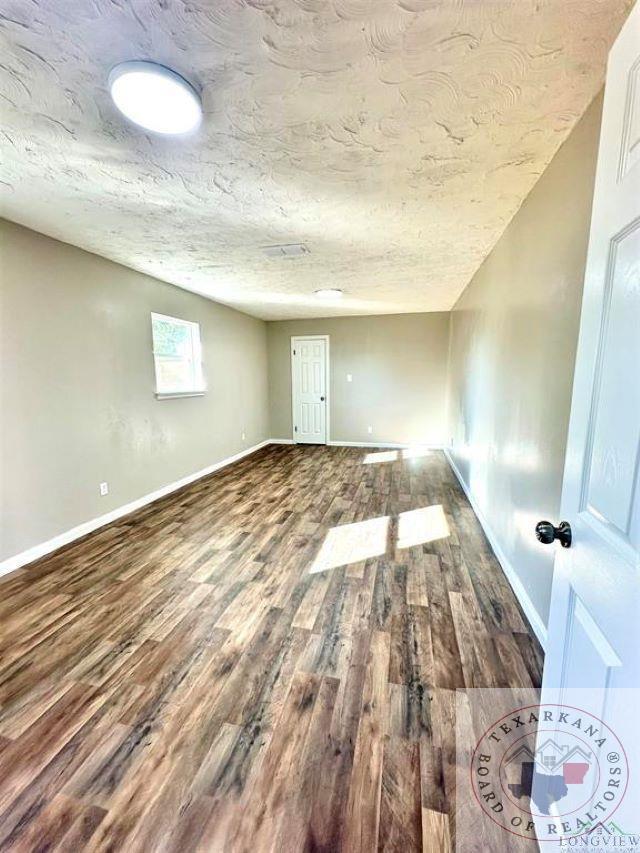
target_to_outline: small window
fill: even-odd
[[[152,312],[152,329],[156,384],[156,395],[160,398],[203,394],[205,390],[202,369],[200,333],[199,324]]]

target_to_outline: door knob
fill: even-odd
[[[566,521],[562,521],[557,528],[549,521],[541,520],[536,526],[535,530],[537,539],[544,544],[550,544],[556,539],[560,541],[563,548],[570,548],[572,541],[572,533],[570,524]]]
[[[323,397],[322,395],[320,398],[320,401],[324,401],[325,399],[324,395]]]

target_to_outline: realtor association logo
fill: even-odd
[[[596,825],[608,821],[621,803],[626,791],[628,779],[627,759],[623,746],[615,734],[604,722],[584,710],[562,705],[533,705],[518,709],[496,721],[477,743],[471,759],[471,784],[478,804],[488,817],[507,831],[525,838],[558,842],[561,838],[586,834]]]

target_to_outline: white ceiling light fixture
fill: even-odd
[[[134,123],[146,129],[163,134],[183,134],[195,129],[199,125],[202,115],[202,107],[200,97],[191,84],[177,73],[166,67],[149,61],[128,61],[115,66],[109,74],[108,83],[113,101],[120,111]]]
[[[343,291],[339,289],[329,288],[325,289],[321,289],[314,291],[317,298],[328,301],[341,299],[343,296]]]

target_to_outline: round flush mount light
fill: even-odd
[[[202,115],[201,99],[191,84],[178,74],[167,67],[148,61],[128,61],[115,66],[109,74],[108,83],[113,101],[120,111],[135,124],[152,131],[164,134],[180,134],[189,132],[199,125]]]
[[[339,289],[329,288],[327,289],[320,289],[315,291],[315,295],[320,299],[329,300],[334,300],[342,298],[343,294],[343,291]]]

